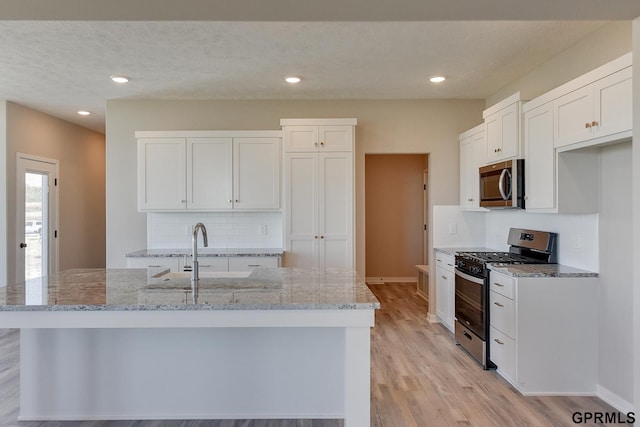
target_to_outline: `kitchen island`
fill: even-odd
[[[181,419],[344,418],[346,426],[369,426],[370,415],[370,332],[379,303],[355,272],[274,268],[257,269],[243,277],[237,274],[202,277],[194,294],[189,280],[159,269],[92,269],[72,270],[0,289],[0,328],[21,328],[20,351],[21,392],[19,420],[146,419]]]

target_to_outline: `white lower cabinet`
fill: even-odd
[[[491,361],[497,365],[498,372],[524,394],[587,394],[596,392],[598,367],[597,362],[598,352],[596,334],[598,327],[597,316],[598,277],[513,277],[490,271],[490,324],[489,347]]]
[[[436,258],[435,280],[436,288],[436,314],[440,322],[448,329],[454,333],[455,307],[455,285],[454,262],[454,257],[450,255],[436,251]]]

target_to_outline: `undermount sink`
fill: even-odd
[[[251,271],[227,271],[211,272],[207,272],[199,271],[199,279],[216,278],[246,278],[251,275]],[[153,277],[155,278],[167,280],[178,279],[191,279],[191,272],[170,272],[155,276]]]

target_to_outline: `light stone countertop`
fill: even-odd
[[[598,277],[598,273],[596,273],[567,266],[558,264],[506,264],[494,263],[489,265],[489,269],[506,275],[519,278],[526,277],[532,278],[535,277]]]
[[[284,253],[283,248],[206,248],[198,247],[198,257],[282,257]],[[190,256],[192,253],[192,249],[182,248],[174,248],[172,249],[144,249],[126,254],[125,256],[130,258],[141,257],[179,257]]]
[[[439,247],[434,249],[437,251],[448,255],[453,256],[460,252],[502,252],[495,249],[488,248],[484,247]]]
[[[200,278],[197,292],[198,296],[194,303],[190,279],[168,279],[161,277],[169,271],[165,268],[144,269],[77,269],[67,270],[54,275],[0,288],[0,311],[157,311],[180,310],[335,310],[378,309],[381,305],[360,277],[354,271],[284,268],[256,268],[247,278]]]

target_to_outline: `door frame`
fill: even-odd
[[[58,188],[59,164],[58,160],[18,152],[16,155],[16,222],[16,245],[14,249],[16,252],[16,281],[21,281],[24,277],[24,265],[25,259],[18,245],[24,240],[25,220],[25,193],[24,189],[25,183],[24,173],[30,171],[46,174],[50,177],[48,205],[48,217],[49,221],[48,234],[48,254],[47,259],[48,269],[47,274],[53,274],[57,272],[59,268],[59,244],[57,236],[58,232],[59,216],[59,199]],[[41,166],[40,170],[37,165]]]

